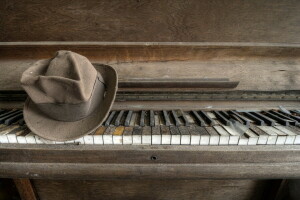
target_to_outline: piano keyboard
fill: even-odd
[[[238,111],[234,110],[220,111],[204,111],[194,110],[190,111],[174,110],[164,110],[158,111],[148,110],[134,111],[130,110],[112,111],[102,125],[94,133],[72,141],[62,142],[58,142],[46,140],[32,133],[27,127],[23,119],[23,115],[22,110],[6,110],[0,109],[0,143],[39,144],[64,144],[107,145],[295,145],[300,144],[300,110],[292,110],[285,112],[278,110],[256,111]]]

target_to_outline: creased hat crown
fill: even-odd
[[[92,94],[96,78],[103,80],[101,76],[89,61],[87,58],[74,52],[61,50],[57,52],[55,56],[51,59],[38,61],[27,69],[23,74],[21,80],[21,84],[27,93],[34,102],[39,104],[44,103],[76,104],[88,101]]]

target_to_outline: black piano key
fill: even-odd
[[[288,117],[293,119],[297,121],[298,122],[300,122],[300,117],[289,114],[285,113],[281,111],[279,111],[280,113],[285,115],[288,116]]]
[[[279,123],[285,126],[289,126],[289,121],[278,116],[273,114],[270,112],[264,112],[265,115],[275,120]]]
[[[155,122],[154,111],[152,110],[150,110],[150,126],[153,127],[155,126]]]
[[[8,110],[0,109],[0,114],[2,114],[6,112],[8,112]]]
[[[180,126],[181,124],[179,119],[176,113],[177,112],[173,110],[171,111],[174,119],[175,123],[176,126]]]
[[[195,111],[192,111],[192,113],[194,116],[196,120],[199,124],[201,126],[205,126],[205,123],[201,116]]]
[[[219,111],[219,113],[220,113],[226,118],[229,120],[231,118],[227,112],[225,111]]]
[[[125,121],[125,125],[124,123],[125,126],[130,126],[130,123],[133,111],[129,110],[131,111],[128,111]]]
[[[298,122],[295,120],[283,114],[273,110],[269,111],[269,112],[284,119],[289,120],[289,124],[292,125],[294,125],[295,126]]]
[[[251,112],[251,114],[252,114],[263,120],[266,124],[270,126],[274,126],[275,125],[275,121],[266,116],[263,115],[263,114],[256,112]]]
[[[181,110],[180,113],[181,111],[181,117],[183,118],[185,126],[189,126],[189,124],[188,120],[186,116],[186,113],[185,112]]]
[[[214,111],[215,116],[216,114],[217,119],[221,121],[224,125],[229,126],[231,125],[231,122],[218,111]]]
[[[22,110],[11,110],[13,111],[8,111],[1,114],[0,113],[0,118],[4,117],[13,113],[17,113],[21,111]]]
[[[0,123],[4,123],[6,119],[7,119],[14,116],[19,114],[23,112],[20,110],[15,110],[17,111],[9,112],[9,114],[7,113],[3,114],[2,118],[1,116],[0,119]]]
[[[211,118],[203,111],[199,111],[197,112],[201,115],[200,116],[204,117],[203,118],[207,123],[207,124],[211,126],[215,125],[215,123],[212,118]]]
[[[266,125],[265,124],[265,122],[259,118],[249,112],[243,112],[243,114],[247,116],[249,118],[255,122],[255,124],[262,126]]]
[[[141,111],[140,120],[140,126],[145,126],[145,111],[143,111],[145,110]]]
[[[6,125],[10,125],[15,122],[16,122],[21,119],[23,118],[23,113],[18,113],[20,114],[15,115],[11,117],[10,117],[4,121],[5,126]]]
[[[105,123],[105,126],[109,126],[111,123],[116,113],[116,111],[112,111],[109,116]]]
[[[238,113],[239,112],[234,111],[230,110],[232,111],[228,111],[230,115],[235,116],[236,116],[241,120],[243,125],[249,126],[250,125],[250,121],[246,118]]]
[[[291,112],[296,113],[294,114],[300,115],[300,110],[292,110]]]
[[[119,126],[120,124],[121,119],[124,113],[124,110],[121,110],[118,115],[115,121],[115,126]]]
[[[165,122],[166,127],[167,126],[170,126],[171,125],[170,120],[168,114],[166,110],[163,110],[163,114]]]
[[[25,122],[24,119],[20,119],[18,122],[19,125],[22,126],[26,123]]]

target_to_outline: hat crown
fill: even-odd
[[[36,103],[58,103],[75,104],[88,101],[92,94],[94,86],[97,76],[101,76],[96,70],[86,57],[80,55],[74,52],[61,50],[57,52],[55,56],[51,59],[38,61],[24,72],[21,79],[21,84],[32,100]]]

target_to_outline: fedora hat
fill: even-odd
[[[117,84],[118,80],[116,71],[111,67],[107,65],[97,64],[93,64],[85,57],[74,52],[61,50],[57,52],[54,58],[38,61],[28,68],[22,75],[21,80],[21,84],[28,96],[24,106],[24,118],[27,125],[33,133],[45,139],[59,141],[66,141],[76,139],[90,133],[94,132],[102,123],[107,116],[111,108],[114,101],[117,89]]]

